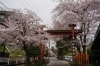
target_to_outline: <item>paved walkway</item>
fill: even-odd
[[[50,63],[46,66],[69,66],[68,63],[68,62],[56,59],[57,58],[51,57],[50,59]]]

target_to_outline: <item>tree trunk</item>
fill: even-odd
[[[3,55],[1,56],[5,57],[5,43],[3,43]]]
[[[31,62],[30,64],[30,56],[28,55],[26,55],[26,66],[30,66]]]
[[[84,45],[83,48],[83,53],[87,52],[86,51],[86,45]],[[86,35],[84,35],[84,44],[86,44]]]
[[[77,47],[77,51],[80,53],[81,53],[80,46],[75,46]]]
[[[86,51],[86,45],[81,46],[83,47],[83,52],[85,55]]]
[[[26,63],[25,61],[26,66],[30,66],[30,57],[28,53],[27,52],[27,46],[25,45],[25,41],[23,41],[24,48],[23,46],[23,48],[25,52],[26,56]]]

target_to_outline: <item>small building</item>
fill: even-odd
[[[99,26],[96,32],[93,43],[90,50],[90,57],[91,63],[100,63],[100,23]]]
[[[0,23],[5,22],[5,18],[6,19],[9,17],[11,12],[9,11],[0,11]]]

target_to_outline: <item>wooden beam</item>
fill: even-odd
[[[46,30],[46,32],[51,34],[52,35],[72,35],[72,31],[70,30]],[[82,31],[80,30],[75,30],[74,34],[77,35],[80,33],[82,33]]]

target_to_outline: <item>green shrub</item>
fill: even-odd
[[[40,66],[42,65],[38,62],[31,64],[31,66]]]
[[[69,65],[72,66],[79,66],[77,61],[74,60],[74,61],[69,62]]]
[[[93,64],[89,64],[86,66],[95,66]]]
[[[32,64],[30,65],[33,66],[45,66],[51,61],[48,59],[40,59],[42,60],[37,60]]]

